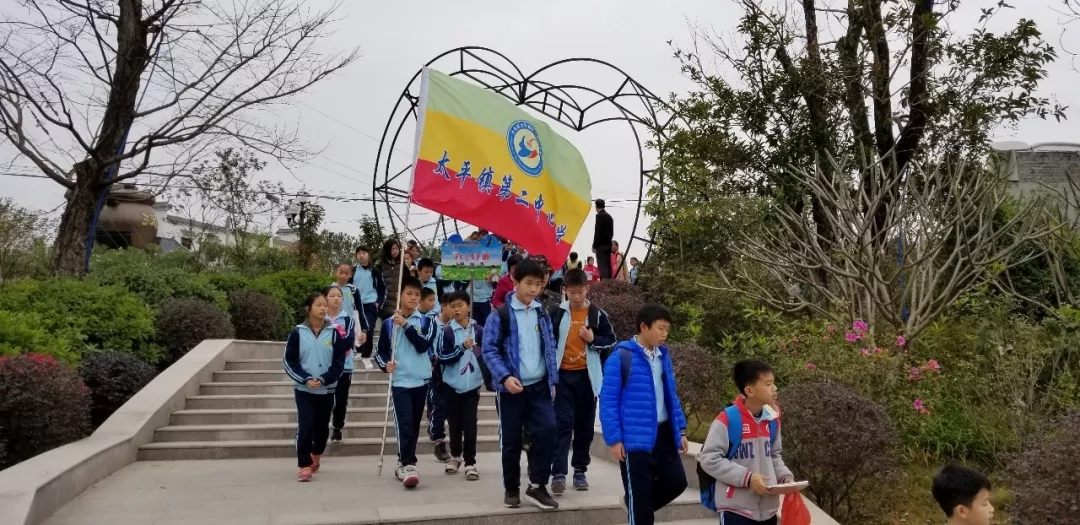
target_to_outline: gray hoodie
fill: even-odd
[[[754,418],[745,406],[742,396],[734,400],[741,413],[743,430],[739,450],[731,460],[727,459],[729,445],[728,436],[727,414],[722,411],[712,423],[698,460],[703,470],[716,480],[716,507],[718,512],[732,512],[757,521],[765,521],[776,515],[780,507],[781,495],[759,496],[749,488],[751,474],[760,474],[767,478],[766,483],[771,485],[793,480],[793,475],[781,459],[782,443],[779,424],[774,440],[769,434],[769,421],[779,418],[779,414],[769,406],[765,407],[760,418]]]

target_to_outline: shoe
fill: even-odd
[[[479,473],[477,467],[474,465],[469,465],[464,468],[465,478],[468,481],[475,481],[480,479]]]
[[[406,475],[405,471],[405,467],[398,462],[395,469],[395,476],[398,481],[404,481]]]
[[[330,441],[333,444],[340,444],[342,441],[342,429],[333,429],[331,434]]]
[[[562,475],[556,475],[552,477],[551,484],[551,492],[555,495],[561,495],[565,492],[566,488],[566,477]]]
[[[451,475],[457,473],[461,465],[462,461],[460,458],[452,458],[446,461],[445,473]]]
[[[573,486],[575,490],[582,491],[587,491],[590,487],[584,472],[575,472],[573,476]]]
[[[415,465],[404,466],[404,477],[402,481],[403,486],[408,489],[414,488],[419,484],[418,469]]]
[[[321,455],[311,454],[312,464],[310,468],[312,473],[316,473],[320,469],[321,463]]]
[[[362,360],[364,365],[365,369],[370,370],[374,370],[375,368],[371,358],[365,358]]]
[[[557,509],[559,506],[558,502],[551,496],[545,486],[529,486],[526,490],[525,495],[525,499],[529,501],[538,507],[544,510],[548,510]]]
[[[299,468],[298,476],[297,478],[298,482],[308,482],[312,481],[313,476],[312,475],[312,471],[310,467]]]
[[[520,489],[509,489],[505,491],[504,500],[504,506],[507,508],[518,508],[521,502],[520,497]]]
[[[448,450],[447,443],[444,441],[439,441],[435,443],[433,453],[438,462],[443,463],[447,462],[451,457],[451,456]]]

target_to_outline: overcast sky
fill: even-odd
[[[730,33],[738,21],[733,0],[549,0],[540,4],[486,0],[415,0],[405,1],[345,0],[338,14],[341,19],[337,33],[323,44],[328,51],[360,45],[362,57],[344,71],[299,97],[293,112],[280,115],[285,124],[295,127],[312,148],[323,151],[308,165],[289,172],[272,163],[264,173],[268,179],[279,180],[290,190],[305,188],[313,194],[356,198],[370,195],[379,140],[388,117],[403,88],[423,64],[446,50],[472,44],[501,51],[527,73],[554,61],[574,57],[591,57],[615,64],[659,96],[685,91],[693,86],[680,73],[667,41],[690,43],[689,24],[709,27]],[[555,128],[580,148],[592,176],[593,196],[612,200],[609,210],[615,219],[616,238],[626,245],[635,214],[638,184],[637,149],[628,126],[611,122],[579,134],[562,127]],[[63,204],[63,189],[49,180],[0,177],[0,194],[31,208],[51,210]],[[1023,9],[1004,12],[991,28],[1007,27],[1022,15],[1036,20],[1048,40],[1057,47],[1062,30],[1059,0],[1023,0]],[[1080,117],[1061,123],[1029,120],[1015,129],[1001,129],[997,137],[1028,142],[1080,141]],[[1074,107],[1080,107],[1079,73],[1072,70],[1073,58],[1063,51],[1042,92]],[[371,212],[370,202],[342,202],[322,199],[328,213],[326,228],[356,234],[356,219]],[[611,91],[614,75],[599,68],[578,68],[552,73],[550,80],[556,83],[577,83]],[[965,0],[963,11],[950,20],[954,30],[965,31],[975,25],[979,7],[996,4],[996,0]],[[583,255],[588,253],[593,229],[591,217],[574,245]],[[397,145],[405,157],[413,148],[411,122]],[[437,216],[415,209],[411,223],[418,226],[431,223]],[[11,146],[0,146],[0,161],[5,166],[13,160]],[[1080,51],[1080,35],[1066,34],[1063,43]],[[16,8],[16,0],[0,0],[0,12]],[[332,5],[331,0],[307,0],[313,8]],[[630,254],[643,256],[644,248],[638,242]],[[644,236],[646,221],[642,221],[637,231]]]

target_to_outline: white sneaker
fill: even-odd
[[[399,462],[398,462],[395,469],[395,476],[397,480],[402,481],[404,480],[406,475],[404,466]]]
[[[408,489],[414,488],[419,484],[418,469],[415,465],[404,466],[404,477],[402,481],[403,486]]]
[[[364,358],[362,359],[365,369],[369,370],[373,370],[375,367],[373,363],[371,358]]]

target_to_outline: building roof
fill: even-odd
[[[188,251],[181,243],[173,239],[169,238],[160,238],[157,243],[164,253],[167,253],[179,250]]]

